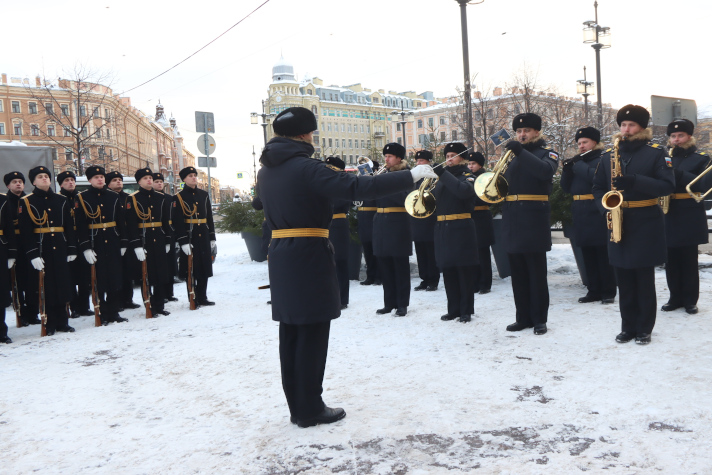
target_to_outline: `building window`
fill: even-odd
[[[373,103],[379,103],[379,98],[377,97],[373,97],[372,100]]]
[[[456,130],[453,130],[452,133],[452,140],[454,141],[458,140],[458,134]]]
[[[4,123],[0,123],[0,135],[5,135],[5,125]]]
[[[330,133],[331,131],[331,123],[328,123],[327,125],[327,129]]]
[[[440,133],[440,138],[441,142],[445,142],[446,140],[446,132],[442,131]]]
[[[399,123],[395,124],[397,125],[397,131],[401,131],[401,124]]]
[[[38,114],[38,110],[37,105],[35,102],[29,102],[28,105],[29,113],[32,114]]]
[[[332,138],[329,138],[328,140],[329,144],[329,148],[332,148],[333,146],[332,142]]]
[[[352,141],[352,139],[349,139],[348,142],[348,147],[349,149],[353,148]]]
[[[429,127],[433,127],[434,125],[434,118],[430,117],[429,119],[428,117],[428,123]]]
[[[367,133],[371,134],[370,133],[370,125],[367,125],[366,127]]]
[[[312,94],[312,89],[308,89],[307,91],[308,95],[312,95],[313,93]]]
[[[21,136],[22,134],[22,128],[21,123],[14,123],[13,125],[14,131],[14,135]]]
[[[397,137],[397,143],[402,145],[402,139],[401,137]]]
[[[342,148],[345,149],[346,147],[346,139],[342,139]]]
[[[2,102],[0,99],[0,112],[4,112],[3,100]]]
[[[80,106],[80,115],[81,117],[85,117],[86,115],[86,107],[87,106],[84,105]]]
[[[476,127],[475,130],[476,137],[481,137],[482,135],[482,127]]]
[[[12,111],[12,113],[21,113],[20,104],[20,102],[18,101],[12,101],[11,105]]]
[[[31,124],[31,135],[34,136],[38,136],[40,135],[39,130],[39,126],[36,124]]]
[[[82,137],[85,137],[85,139],[88,135],[88,129],[85,127],[83,127],[81,133]]]
[[[361,148],[364,149],[365,149],[365,141],[363,140],[361,140]]]
[[[347,129],[348,133],[351,133],[352,131],[352,125],[350,124],[348,124]]]
[[[445,125],[445,116],[441,116],[440,115],[439,120],[440,125]]]
[[[93,111],[93,114],[94,118],[100,118],[100,112],[99,107],[95,107]]]
[[[418,123],[418,128],[423,128],[423,121],[422,119],[418,119],[417,125]]]
[[[69,116],[69,107],[67,104],[63,104],[59,107],[61,107],[61,112],[62,116],[67,117]]]
[[[487,119],[494,119],[494,110],[490,108],[490,109],[487,110]]]
[[[480,111],[478,110],[476,111],[475,112],[475,120],[480,120],[482,119],[482,115]]]
[[[110,129],[108,128],[105,129],[106,134],[106,138],[108,139],[112,138],[111,137]]]
[[[346,125],[342,123],[341,126],[341,131],[342,133],[346,131],[345,126]]]
[[[110,110],[107,108],[105,108],[105,118],[108,119],[110,118]]]
[[[71,148],[65,148],[65,160],[70,161],[74,160],[73,159],[73,153]]]
[[[71,136],[69,128],[65,126],[64,129],[64,137],[68,137]]]
[[[51,103],[45,103],[44,105],[45,111],[47,115],[51,115],[54,113],[53,108],[53,104]]]
[[[102,136],[102,132],[101,128],[99,128],[96,130],[95,137],[97,138],[101,138]]]
[[[318,116],[318,110],[316,105],[313,105],[312,108],[312,113],[316,116]]]
[[[55,135],[55,126],[53,125],[48,125],[47,128],[47,135],[51,137],[54,137]]]

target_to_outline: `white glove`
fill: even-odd
[[[75,260],[77,256],[75,255],[68,255],[67,258],[67,262],[71,262]]]
[[[126,252],[127,248],[121,248],[121,256],[125,256],[124,255]]]
[[[210,244],[212,253],[217,253],[217,246],[216,241],[212,240],[214,241],[210,241]]]
[[[38,257],[31,259],[31,263],[34,268],[38,271],[40,271],[44,269],[44,263],[42,259]]]
[[[84,256],[86,261],[91,265],[95,264],[97,261],[97,259],[95,251],[91,249],[86,249],[88,250],[83,251]]]
[[[185,244],[180,246],[184,254],[187,255],[191,255],[191,248],[189,244]]]
[[[170,251],[170,244],[166,244],[165,247],[166,254],[167,253],[171,252]]]
[[[438,177],[437,176],[430,165],[418,165],[411,170],[412,178],[414,183],[415,183],[424,178],[428,178],[435,179]]]
[[[144,249],[140,248],[135,248],[134,250],[138,260],[142,262],[145,261],[146,257],[146,255]]]
[[[8,269],[10,269],[14,266],[16,259],[14,258],[9,258],[8,261]]]

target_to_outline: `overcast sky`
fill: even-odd
[[[248,180],[236,180],[237,171],[252,172],[252,146],[258,155],[263,145],[262,127],[250,125],[250,111],[259,112],[271,78],[271,69],[282,53],[293,64],[299,80],[307,74],[323,78],[325,85],[361,83],[371,89],[430,91],[442,97],[451,95],[462,82],[462,55],[459,5],[453,0],[365,0],[346,2],[327,0],[270,0],[264,7],[200,53],[158,79],[127,93],[136,107],[153,116],[158,99],[175,116],[188,148],[197,155],[194,111],[210,111],[215,113],[218,168],[211,171],[225,184],[249,188]],[[3,33],[8,42],[0,68],[10,76],[34,77],[38,73],[54,78],[78,63],[114,73],[114,92],[129,90],[183,60],[259,6],[264,0],[141,1],[135,0],[35,0],[31,2],[14,2],[3,5]],[[709,89],[708,24],[711,7],[706,0],[599,0],[599,23],[612,28],[612,48],[601,51],[603,100],[619,107],[631,102],[649,107],[651,94],[695,99],[701,114],[712,115],[712,94]],[[588,70],[588,81],[595,81],[595,52],[582,42],[582,22],[594,19],[593,0],[488,0],[467,7],[471,72],[479,74],[479,83],[493,87],[502,84],[524,65],[537,72],[541,84],[556,87],[566,95],[575,96],[576,80],[582,79],[584,65]]]

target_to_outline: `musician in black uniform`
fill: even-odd
[[[165,299],[169,301],[179,301],[174,295],[174,278],[177,274],[177,260],[175,254],[175,247],[176,243],[175,230],[171,218],[171,225],[173,232],[171,233],[169,246],[170,246],[168,258],[168,267],[166,271],[169,277],[164,290]],[[169,201],[174,198],[170,194],[165,192],[164,176],[160,173],[153,173],[153,187],[154,191],[165,194]]]
[[[440,271],[436,263],[435,254],[434,233],[436,221],[436,215],[434,214],[426,218],[419,218],[411,217],[411,229],[417,260],[419,276],[421,280],[420,284],[413,289],[416,291],[436,291],[440,280]],[[416,165],[432,165],[433,154],[427,150],[419,150],[415,154]],[[420,187],[422,182],[416,183],[416,188]],[[438,167],[435,173],[443,167]]]
[[[54,192],[51,186],[51,171],[42,165],[29,170],[28,178],[35,188],[33,193],[21,198],[18,209],[19,224],[24,245],[24,250],[32,266],[29,281],[30,297],[39,303],[39,271],[44,269],[44,288],[47,320],[46,327],[47,335],[53,335],[55,331],[66,332],[74,332],[74,328],[68,325],[66,306],[73,296],[69,265],[77,256],[74,222],[68,200],[63,196]]]
[[[348,216],[348,212],[352,205],[351,200],[335,199],[333,202],[333,216],[329,228],[329,239],[333,246],[334,250],[334,257],[336,265],[336,272],[339,286],[342,310],[347,308],[349,301],[349,273],[348,264],[350,239],[351,237]],[[326,158],[325,163],[344,171],[345,169],[345,163],[340,158],[331,156]]]
[[[126,234],[124,208],[117,193],[105,187],[105,170],[98,166],[90,166],[85,173],[92,187],[80,193],[75,202],[75,211],[79,248],[88,264],[95,266],[97,293],[100,304],[99,308],[102,324],[106,325],[111,322],[123,322],[128,320],[119,315],[122,282],[121,269],[122,256],[126,253],[128,242]]]
[[[10,210],[11,205],[5,194],[0,194],[0,264],[7,262],[7,268],[10,269],[16,264],[17,252],[15,228]],[[12,341],[8,334],[8,327],[5,321],[6,315],[6,308],[12,304],[11,290],[10,271],[6,272],[0,272],[0,304],[2,311],[0,321],[0,343],[10,344]]]
[[[120,309],[136,309],[142,306],[133,302],[134,284],[134,280],[140,280],[140,264],[134,252],[126,252],[122,258],[122,273],[121,300]],[[117,171],[112,171],[105,174],[105,180],[108,188],[113,191],[119,194],[120,202],[126,211],[129,194],[123,191],[123,175]],[[129,235],[127,228],[127,236]]]
[[[31,291],[29,282],[31,266],[24,249],[24,245],[19,224],[18,211],[20,199],[26,195],[24,191],[25,179],[24,175],[18,171],[12,171],[4,176],[4,182],[8,189],[7,197],[9,204],[10,217],[15,228],[15,232],[17,253],[17,259],[15,263],[16,276],[18,291],[18,298],[20,305],[20,324],[22,327],[30,325],[38,325],[41,323],[38,317],[38,302],[30,296]]]
[[[283,387],[293,422],[302,427],[338,421],[346,415],[343,410],[326,407],[321,397],[328,345],[330,321],[339,317],[341,304],[332,247],[328,239],[328,228],[333,215],[333,199],[360,200],[371,199],[398,191],[411,191],[414,181],[427,175],[436,176],[424,167],[417,167],[410,173],[387,173],[378,177],[358,176],[342,172],[337,168],[310,158],[314,151],[312,143],[313,133],[317,128],[316,116],[309,110],[298,106],[281,111],[272,124],[276,137],[269,141],[260,158],[263,167],[259,172],[260,194],[272,236],[269,253],[269,269],[272,299],[272,319],[280,322],[280,355]]]
[[[475,225],[471,215],[474,204],[474,178],[467,166],[467,146],[458,142],[452,142],[443,147],[447,166],[434,168],[439,178],[433,192],[437,204],[436,209],[437,219],[435,229],[435,252],[438,267],[442,270],[447,298],[447,313],[440,318],[444,321],[458,319],[462,323],[470,322],[474,313],[475,267],[478,263],[477,242]]]
[[[384,307],[376,311],[380,314],[388,314],[396,308],[396,316],[402,317],[406,315],[410,296],[410,272],[409,257],[412,253],[412,237],[410,225],[410,218],[404,206],[405,200],[411,189],[376,199],[377,212],[374,217],[373,234],[373,242],[374,254],[378,259],[379,270],[383,284],[384,302]],[[385,174],[410,169],[404,160],[406,149],[398,143],[388,143],[383,150],[385,166],[388,170]]]
[[[492,281],[492,269],[490,252],[490,248],[495,242],[493,220],[489,204],[475,195],[472,215],[475,225],[478,256],[479,263],[475,266],[475,291],[485,295],[491,291]],[[484,165],[485,157],[479,152],[471,152],[469,157],[468,168],[475,179],[485,172]]]
[[[71,274],[73,293],[73,297],[70,303],[71,312],[68,318],[77,318],[80,316],[89,316],[94,314],[89,310],[90,286],[90,269],[86,262],[81,255],[69,264]],[[57,174],[57,182],[60,186],[59,192],[68,200],[75,223],[74,228],[76,232],[76,225],[75,206],[78,193],[76,190],[76,175],[70,171],[65,171]]]
[[[592,194],[593,178],[601,160],[601,155],[604,148],[600,140],[600,131],[592,127],[578,129],[575,136],[579,153],[570,159],[564,160],[560,183],[563,191],[573,195],[572,210],[574,241],[580,247],[583,255],[588,284],[587,295],[578,299],[578,303],[600,302],[607,304],[614,302],[616,291],[615,275],[608,257],[608,244],[609,238],[607,230],[606,216],[601,214]]]
[[[175,196],[173,213],[176,232],[176,239],[181,247],[180,262],[181,278],[187,278],[187,255],[193,254],[193,277],[195,281],[195,292],[196,304],[200,306],[210,306],[216,303],[207,299],[207,292],[208,278],[213,276],[212,263],[212,253],[217,251],[215,230],[210,199],[208,192],[197,187],[197,170],[193,167],[186,167],[179,172],[181,178],[185,183],[185,187]]]
[[[546,145],[541,135],[541,117],[532,113],[523,113],[514,117],[512,125],[517,138],[508,142],[504,147],[513,152],[514,156],[504,175],[509,184],[509,193],[502,208],[502,223],[504,246],[509,256],[512,286],[516,308],[516,322],[507,327],[507,331],[518,331],[534,327],[534,334],[539,335],[546,333],[549,301],[546,254],[551,248],[550,213],[549,195],[552,189],[552,178],[558,167],[558,155]]]
[[[662,306],[662,311],[670,311],[683,307],[688,314],[698,313],[697,303],[699,295],[698,245],[708,243],[708,234],[707,219],[704,202],[697,203],[686,191],[686,187],[690,182],[710,165],[710,156],[697,150],[693,123],[686,119],[677,119],[667,126],[668,141],[675,180],[675,191],[670,197],[669,210],[665,217],[667,251],[666,274],[670,296],[668,302]],[[700,180],[691,188],[694,192],[706,192],[704,180]]]
[[[150,305],[153,317],[160,315],[168,315],[171,313],[164,309],[164,292],[168,276],[165,270],[168,265],[168,248],[172,229],[169,222],[171,218],[170,206],[171,200],[163,194],[153,190],[152,183],[152,171],[148,168],[142,168],[135,171],[135,177],[140,189],[130,195],[126,205],[126,222],[129,245],[133,250],[139,262],[147,261],[148,282],[151,289]]]
[[[357,210],[358,236],[363,248],[364,259],[366,266],[366,279],[359,284],[361,285],[381,285],[381,280],[378,268],[378,260],[373,254],[373,220],[377,209],[375,200],[363,200]],[[372,172],[375,173],[379,170],[380,164],[376,161],[371,161]]]
[[[663,264],[666,259],[665,223],[658,198],[674,192],[675,179],[671,163],[667,160],[664,149],[657,144],[651,144],[652,130],[647,128],[650,114],[644,107],[630,104],[618,110],[617,121],[621,131],[612,138],[620,141],[618,148],[622,175],[613,180],[613,185],[623,194],[622,217],[622,239],[617,243],[608,241],[609,259],[615,270],[619,292],[619,302],[622,321],[622,331],[616,338],[617,342],[624,343],[635,339],[636,343],[645,345],[651,342],[651,333],[655,324],[657,307],[654,270],[655,266]],[[593,184],[594,200],[602,214],[607,212],[601,201],[605,193],[611,189],[611,157],[615,152],[615,147],[603,153]]]

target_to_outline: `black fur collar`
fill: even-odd
[[[545,147],[546,143],[544,139],[541,139],[523,144],[523,148],[530,152],[538,148],[542,148]]]

